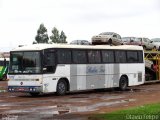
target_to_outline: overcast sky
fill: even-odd
[[[36,34],[40,24],[43,22],[48,31],[48,34],[50,37],[52,28],[55,27],[60,31],[63,30],[67,36],[67,42],[78,39],[83,39],[91,41],[91,37],[98,34],[102,32],[115,32],[121,35],[122,37],[129,36],[154,38],[160,37],[160,0],[0,0],[0,51],[8,51],[15,47],[19,45],[27,44],[31,44],[35,39]]]

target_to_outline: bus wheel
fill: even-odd
[[[39,95],[41,93],[37,92],[35,93],[30,93],[31,96],[35,96],[34,97]]]
[[[58,81],[56,93],[58,95],[65,95],[67,90],[67,84],[65,80],[62,80]]]
[[[128,85],[128,81],[127,81],[126,77],[122,76],[120,79],[119,86],[120,90],[124,91],[125,90],[126,90]]]

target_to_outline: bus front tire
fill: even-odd
[[[128,85],[128,81],[126,77],[123,76],[120,78],[119,87],[121,91],[125,91],[126,90]]]
[[[57,85],[56,94],[60,96],[63,95],[65,95],[67,90],[67,84],[65,80],[62,80],[58,81]]]

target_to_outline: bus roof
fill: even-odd
[[[124,50],[122,49],[129,50],[143,50],[143,48],[141,46],[129,45],[111,46],[109,45],[78,45],[62,44],[34,44],[30,45],[26,45],[21,47],[18,47],[10,51],[32,51],[32,50],[34,51],[41,50],[49,48],[72,48],[87,49],[117,49]]]

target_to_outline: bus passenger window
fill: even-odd
[[[62,50],[58,50],[58,61],[56,61],[60,64],[70,64],[71,62],[71,51],[69,50],[64,49]]]
[[[92,50],[94,51],[88,51],[88,57],[89,63],[101,63],[101,58],[100,51],[96,51]]]
[[[86,64],[87,60],[86,56],[86,52],[81,50],[73,50],[72,54],[73,52],[73,63],[78,64]]]
[[[47,52],[46,54],[45,52],[44,59],[44,66],[43,71],[48,72],[54,72],[55,70],[55,54],[51,52]]]
[[[143,63],[143,52],[142,51],[138,51],[138,61],[139,63]]]
[[[114,52],[112,51],[102,51],[102,61],[106,63],[114,63]]]
[[[115,51],[116,64],[117,63],[125,63],[126,61],[126,52],[124,51]]]
[[[127,62],[130,63],[137,63],[138,62],[138,58],[137,51],[127,51]]]

